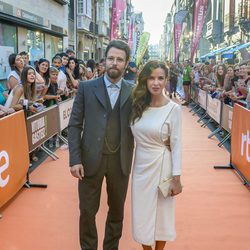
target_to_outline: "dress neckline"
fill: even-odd
[[[167,104],[161,106],[155,107],[149,106],[150,109],[159,109],[167,106],[171,103],[172,103],[171,99]]]

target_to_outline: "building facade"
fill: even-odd
[[[33,0],[21,1],[22,5],[15,0],[0,0],[0,66],[1,64],[0,73],[0,80],[6,79],[9,70],[8,57],[10,53],[18,53],[22,51],[29,52],[30,62],[32,65],[37,60],[41,58],[46,58],[50,60],[56,53],[61,52],[68,47],[68,1],[64,0],[48,0],[36,1],[35,5]]]
[[[221,52],[215,54],[217,60],[224,60],[222,52],[226,50],[239,44],[245,44],[249,42],[250,36],[250,0],[209,0],[206,18],[198,48],[195,54],[195,61],[198,61],[210,52],[217,51]],[[173,34],[173,25],[168,24],[168,18],[169,14],[172,17],[181,10],[187,10],[187,14],[184,20],[182,28],[182,33],[179,45],[179,62],[189,58],[190,58],[190,52],[192,40],[194,1],[192,0],[175,0],[170,13],[168,13],[166,18],[164,31],[166,50],[165,50],[167,57],[173,60],[174,48],[174,37],[170,34]],[[235,51],[233,57],[240,57],[241,60],[249,59],[249,49],[248,47]],[[174,23],[173,18],[171,22]],[[169,39],[170,43],[166,41]]]
[[[96,16],[96,0],[77,0],[77,58],[85,60],[92,58],[92,59],[96,59],[97,56],[96,51],[97,44],[98,30],[98,26]]]
[[[105,51],[107,46],[109,42],[110,32],[110,17],[111,9],[112,5],[111,4],[112,2],[108,0],[98,0],[97,3],[96,7],[97,11],[97,19],[98,29],[97,48],[97,52],[96,50],[98,60],[99,60],[105,56]]]

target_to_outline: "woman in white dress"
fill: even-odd
[[[174,213],[175,207],[175,203],[174,196],[182,192],[182,188],[180,179],[181,171],[181,107],[167,98],[165,94],[165,90],[168,74],[168,70],[164,63],[157,61],[149,61],[143,68],[139,75],[138,82],[133,93],[133,107],[131,123],[131,127],[136,143],[136,147],[132,178],[132,218],[133,236],[135,240],[141,244],[144,250],[152,250],[154,245],[156,250],[163,250],[167,241],[172,241],[176,238],[175,229],[175,217]],[[158,186],[161,180],[169,177],[173,178],[170,183],[169,194],[166,199],[159,191]]]

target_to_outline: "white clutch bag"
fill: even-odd
[[[169,197],[170,186],[172,179],[173,178],[166,178],[168,179],[163,179],[158,186],[159,192],[165,197],[163,198],[167,198],[168,195]]]

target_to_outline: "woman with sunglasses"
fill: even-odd
[[[235,84],[235,90],[230,96],[230,97],[234,102],[238,102],[240,100],[245,100],[247,96],[247,83],[248,79],[247,64],[248,63],[244,62],[239,65],[239,78],[237,82]]]

